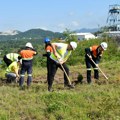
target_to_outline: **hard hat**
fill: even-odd
[[[28,44],[27,42],[25,46],[33,49],[33,47],[31,43],[29,41]]]
[[[105,50],[106,50],[108,46],[106,42],[102,42],[100,45],[104,51]]]
[[[70,42],[71,47],[72,45],[73,50],[75,50],[77,46],[77,43],[75,42]]]
[[[50,42],[50,39],[49,38],[45,38],[44,41],[44,43]]]

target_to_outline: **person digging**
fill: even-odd
[[[67,65],[66,64],[67,59],[68,59],[71,54],[71,52],[77,48],[77,43],[75,42],[71,42],[69,43],[51,43],[51,44],[53,48],[53,53],[51,53],[49,61],[49,71],[48,75],[49,73],[49,78],[47,79],[48,83],[48,91],[52,91],[52,86],[54,79],[55,74],[58,68],[60,68],[64,73],[64,87],[74,88],[71,83],[69,79],[69,69]]]
[[[88,48],[85,48],[85,54],[86,52],[85,57],[85,59],[87,71],[87,81],[89,85],[92,81],[91,80],[91,65],[93,67],[94,71],[94,77],[97,81],[99,78],[99,74],[98,67],[99,69],[98,65],[102,56],[104,51],[107,50],[108,45],[107,44],[106,42],[103,42],[99,45],[94,45]],[[94,60],[94,64],[93,62]]]

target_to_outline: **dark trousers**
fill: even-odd
[[[50,86],[51,88],[54,80],[54,77],[58,68],[59,68],[63,71],[62,67],[61,66],[61,65],[50,59],[49,60],[49,64],[48,62],[49,68],[48,75],[47,79],[49,88]],[[66,72],[69,77],[69,69],[65,63],[62,64],[62,65]],[[67,85],[68,85],[68,80],[64,72],[64,84]]]
[[[7,78],[6,83],[10,83],[14,82],[16,78],[16,74],[11,72],[5,74],[6,78]]]
[[[27,79],[27,85],[28,87],[31,83],[32,79],[32,60],[28,61],[24,60],[22,61],[22,65],[20,73],[21,75],[20,74],[19,86],[22,86],[24,82],[25,71],[26,73],[27,71],[27,76],[28,74]]]
[[[94,69],[94,77],[95,79],[99,79],[99,73],[98,69],[92,61],[86,56],[85,59],[87,71],[87,82],[90,83],[91,83],[91,67],[95,68]],[[94,58],[92,58],[94,61],[96,64],[96,59]],[[98,64],[98,63],[97,62],[97,64]]]
[[[6,54],[3,58],[3,59],[7,66],[8,66],[13,62],[11,60],[6,57]]]
[[[49,79],[50,75],[50,58],[47,57],[47,81]]]

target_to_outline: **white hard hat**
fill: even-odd
[[[73,50],[75,50],[77,46],[77,43],[75,42],[70,42],[71,47],[72,45]]]
[[[28,43],[27,42],[25,46],[31,48],[33,48],[32,44],[29,42]]]
[[[105,50],[106,50],[108,46],[106,42],[103,42],[100,44],[104,51]]]

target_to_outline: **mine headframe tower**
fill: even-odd
[[[109,10],[107,19],[107,23],[110,31],[120,31],[120,5],[116,4],[112,5],[109,5]]]

